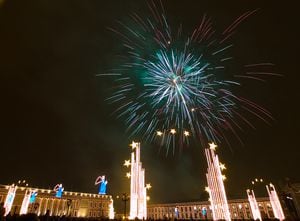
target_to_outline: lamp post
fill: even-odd
[[[124,201],[124,216],[126,220],[126,204],[130,197],[127,193],[123,193],[122,196],[122,201]]]

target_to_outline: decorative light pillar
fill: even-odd
[[[280,201],[277,193],[273,184],[271,182],[268,186],[267,184],[266,186],[270,201],[274,214],[274,217],[280,220],[284,220],[285,218],[282,207],[280,203]]]
[[[112,198],[109,204],[109,219],[112,219],[110,220],[114,219],[115,216],[113,203],[113,199]]]
[[[16,185],[12,184],[13,185],[9,186],[8,192],[4,203],[5,212],[5,216],[10,212],[15,196],[17,188],[19,188]]]
[[[250,206],[253,217],[254,220],[258,220],[256,219],[262,220],[260,211],[258,206],[257,201],[255,197],[254,191],[249,189],[246,190],[248,198],[248,199]]]
[[[208,188],[205,189],[209,192],[209,194],[213,218],[213,220],[231,220],[230,215],[225,189],[223,181],[226,177],[221,173],[221,169],[225,169],[225,166],[219,162],[218,156],[215,153],[215,148],[218,146],[213,143],[210,143],[208,148],[205,149],[206,159],[207,159],[208,167],[206,175],[208,184]]]
[[[145,180],[145,171],[143,167],[142,169],[142,164],[140,161],[140,143],[131,142],[133,143],[131,144],[133,151],[134,149],[136,150],[131,153],[131,161],[130,163],[131,167],[131,171],[130,175],[131,179],[130,188],[130,214],[129,218],[134,220],[137,216],[138,219],[146,219],[147,217],[147,206]]]
[[[20,215],[25,214],[27,214],[28,209],[30,202],[31,196],[33,193],[33,191],[28,189],[27,190],[26,188],[25,193],[22,203],[20,211]]]

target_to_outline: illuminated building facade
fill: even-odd
[[[174,218],[185,220],[205,220],[209,220],[213,219],[213,213],[211,207],[210,201],[199,201],[197,202],[174,203],[166,204],[152,204],[148,205],[147,210],[148,218],[156,220],[163,219],[176,219]],[[249,202],[247,199],[238,199],[234,200],[228,200],[228,206],[231,219],[242,219],[249,220],[253,219],[253,216]],[[265,197],[266,198],[257,198],[258,207],[263,218],[275,218],[274,214],[269,198]]]
[[[213,220],[231,220],[227,200],[225,189],[223,181],[224,177],[221,172],[221,165],[219,161],[218,157],[215,153],[215,150],[216,146],[214,143],[210,143],[210,148],[205,148],[205,153],[208,165],[207,173],[206,174],[208,186],[207,190],[209,194],[209,200],[211,204],[211,207]]]
[[[103,195],[88,193],[72,192],[68,191],[64,191],[61,198],[56,197],[56,191],[49,189],[41,189],[29,187],[17,187],[15,192],[15,196],[11,206],[10,214],[17,214],[34,213],[38,215],[44,215],[48,210],[49,216],[60,216],[64,215],[76,217],[97,217],[112,218],[114,215],[113,203],[112,196],[108,195]],[[0,202],[5,202],[9,192],[11,186],[5,185],[0,185]],[[22,205],[28,204],[29,195],[28,193],[33,191],[33,189],[36,194],[34,203],[30,203],[27,207],[27,211],[24,210],[25,207],[22,208]]]
[[[142,164],[140,161],[140,143],[138,143],[132,142],[131,146],[134,151],[131,154],[131,161],[130,163],[131,167],[131,171],[130,176],[131,174],[130,193],[130,214],[129,218],[131,219],[135,219],[136,217],[140,219],[144,219],[147,218],[147,198],[145,182],[145,171],[143,167],[142,169]]]

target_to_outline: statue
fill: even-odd
[[[30,203],[34,203],[37,195],[38,194],[36,190],[35,190],[31,192],[30,199]]]
[[[108,182],[107,181],[106,179],[105,181],[105,175],[97,177],[96,182],[95,180],[95,185],[101,184],[99,186],[99,194],[104,195],[102,194],[106,194],[106,186]]]
[[[64,189],[62,185],[63,184],[58,184],[54,187],[54,191],[56,191],[56,195],[54,195],[58,198],[61,198],[62,196],[62,192],[63,194]]]

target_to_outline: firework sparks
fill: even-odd
[[[127,24],[118,21],[120,29],[110,29],[119,35],[123,42],[126,52],[120,66],[109,74],[115,77],[116,89],[113,94],[108,100],[118,105],[114,113],[120,118],[125,119],[130,134],[149,141],[160,139],[162,145],[167,146],[167,153],[170,146],[175,147],[175,138],[181,143],[188,143],[188,137],[192,136],[204,144],[208,141],[220,142],[226,138],[225,134],[229,131],[239,139],[237,129],[241,129],[240,121],[254,128],[245,115],[252,115],[268,122],[272,117],[268,111],[251,101],[236,94],[234,88],[241,86],[238,78],[264,80],[261,76],[276,75],[268,72],[248,71],[242,74],[230,74],[226,71],[227,63],[233,60],[229,52],[234,44],[228,42],[239,24],[246,18],[256,11],[250,11],[245,13],[238,18],[222,32],[217,33],[210,19],[204,16],[199,26],[189,35],[184,35],[181,25],[175,32],[171,32],[171,28],[167,21],[162,4],[155,4],[150,0],[148,4],[151,14],[147,17],[141,17],[135,13],[131,15],[131,21]],[[273,65],[268,63],[246,65],[245,68],[249,68]]]

